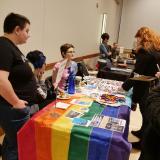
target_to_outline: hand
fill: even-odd
[[[160,78],[160,72],[158,72],[154,75],[158,78]]]
[[[108,56],[110,56],[112,53],[113,52],[108,52]]]
[[[37,74],[37,79],[40,81],[41,80],[44,73],[44,69],[43,68],[39,68],[41,69],[38,69]]]
[[[34,74],[40,82],[40,80],[41,80],[44,73],[44,70],[40,68],[36,69],[35,68]]]
[[[42,78],[43,73],[42,72],[38,72],[37,79],[40,81]]]
[[[20,101],[19,99],[17,103],[13,105],[13,108],[22,109],[26,107],[26,104],[28,104],[28,102],[20,99]]]
[[[64,95],[65,93],[65,91],[59,88],[58,89],[59,95]]]

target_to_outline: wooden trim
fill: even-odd
[[[47,64],[45,70],[48,71],[46,70],[51,70],[55,64],[56,62],[52,63]]]
[[[77,57],[76,56],[73,60],[77,62],[81,61],[85,59],[93,58],[94,57],[98,57],[99,55],[99,53],[95,53],[91,54],[88,54],[83,56]],[[44,70],[48,71],[46,70],[51,70],[55,64],[56,63],[58,62],[52,62],[54,63],[50,63],[46,65],[46,69]]]

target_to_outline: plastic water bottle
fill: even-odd
[[[68,78],[68,94],[74,94],[75,92],[75,75],[74,77],[73,73],[70,73],[69,77]]]

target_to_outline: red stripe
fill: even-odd
[[[36,153],[35,148],[36,150],[35,144],[36,146],[35,141],[35,136],[34,132],[35,134],[34,122],[32,121],[30,121],[24,125],[23,129],[21,129],[18,133],[18,150],[19,160],[39,160],[36,157]],[[24,130],[26,131],[22,133],[24,134],[21,134],[23,130]]]

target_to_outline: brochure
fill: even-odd
[[[64,69],[65,69],[67,63],[67,59],[66,59],[64,60],[60,63],[60,64],[56,78],[55,86],[54,86],[56,89],[62,77]]]
[[[71,104],[61,102],[57,102],[59,103],[56,103],[55,107],[58,108],[63,109],[67,109],[70,105]]]
[[[83,115],[83,114],[74,110],[70,110],[65,116],[72,119],[73,118],[79,117]]]
[[[75,118],[71,121],[76,125],[84,126],[88,127],[88,126],[90,122],[91,121],[81,118]]]
[[[83,100],[74,99],[69,103],[74,104],[84,106],[89,106],[93,103],[91,101],[87,101]]]
[[[123,133],[125,128],[126,122],[126,120],[112,117],[101,115],[96,114],[92,119],[90,125],[88,126],[91,126],[105,129],[109,130]]]

